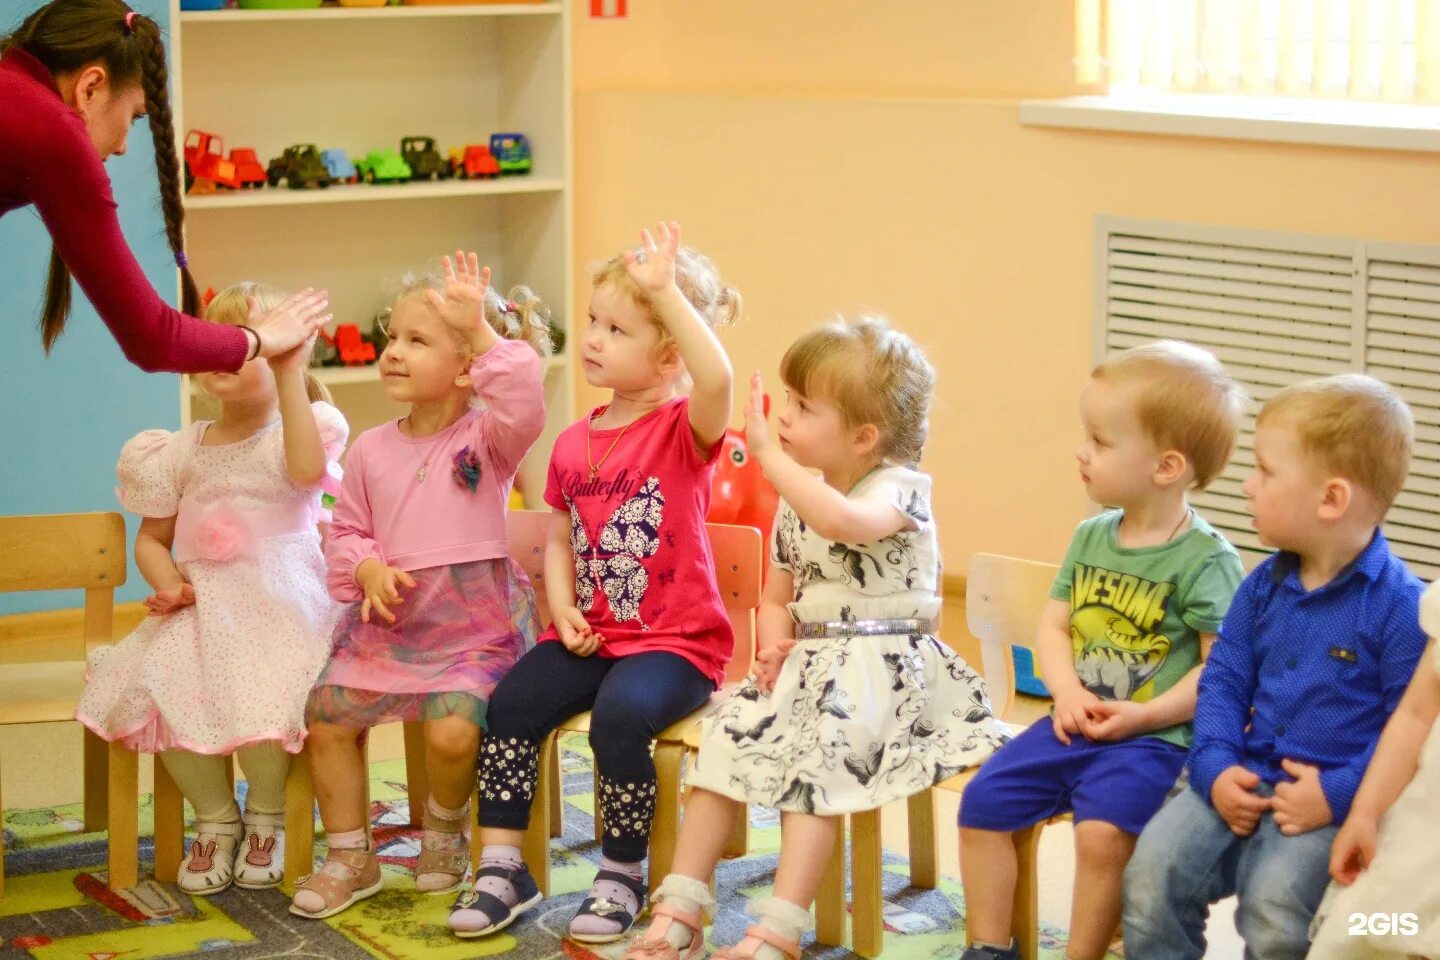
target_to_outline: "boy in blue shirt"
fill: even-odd
[[[1246,960],[1302,960],[1309,947],[1308,927],[1327,885],[1330,844],[1355,795],[1383,727],[1403,694],[1427,640],[1417,624],[1421,584],[1391,552],[1379,526],[1405,481],[1413,436],[1413,417],[1392,389],[1367,375],[1349,374],[1298,384],[1279,392],[1260,410],[1255,441],[1256,469],[1243,486],[1260,540],[1279,551],[1256,568],[1237,591],[1200,679],[1189,765],[1191,787],[1171,799],[1145,828],[1126,872],[1124,918],[1126,953],[1144,960],[1202,958],[1207,907],[1223,897],[1238,893],[1236,925],[1246,944]]]

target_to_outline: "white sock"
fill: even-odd
[[[713,911],[714,901],[706,884],[693,878],[677,874],[668,874],[654,892],[655,902],[664,902],[678,910],[699,915],[703,922]],[[678,950],[682,950],[691,944],[695,935],[694,931],[671,918],[667,918],[667,925],[663,934],[665,941]]]
[[[809,910],[778,898],[772,897],[755,904],[751,913],[759,920],[758,925],[786,939],[798,942],[803,933],[811,927],[811,915]],[[755,960],[788,960],[784,952],[771,944],[762,942],[753,953]]]

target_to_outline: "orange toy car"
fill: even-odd
[[[204,180],[216,186],[234,189],[241,185],[236,177],[236,168],[233,162],[224,158],[224,141],[220,136],[200,130],[191,129],[187,134],[184,145],[185,175],[185,185],[187,192],[194,188],[197,181]]]
[[[499,177],[501,170],[498,162],[490,152],[488,146],[481,144],[470,144],[463,149],[455,148],[450,151],[449,158],[452,174],[457,177],[466,179],[478,177],[485,178]]]
[[[230,151],[229,160],[235,167],[235,178],[240,187],[253,188],[259,188],[265,186],[267,178],[265,168],[260,163],[255,150],[251,148],[235,148]]]

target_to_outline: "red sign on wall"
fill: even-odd
[[[624,18],[627,14],[627,0],[590,0],[590,17],[595,18]]]

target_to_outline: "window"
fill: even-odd
[[[1440,103],[1440,0],[1076,0],[1076,70],[1081,84],[1104,84],[1112,95],[1171,93],[1231,94],[1424,103]]]

